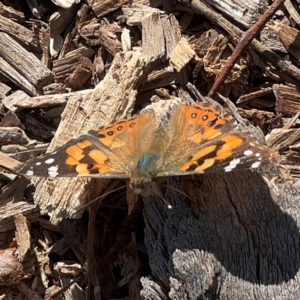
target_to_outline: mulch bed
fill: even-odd
[[[178,245],[166,237],[164,229],[152,221],[158,213],[165,216],[169,213],[165,203],[159,198],[161,207],[156,211],[149,203],[129,193],[125,181],[88,179],[29,179],[15,175],[12,171],[22,162],[58,147],[72,138],[121,118],[137,113],[150,104],[158,110],[172,102],[200,100],[198,97],[210,95],[230,112],[222,97],[229,98],[235,105],[238,113],[260,129],[266,137],[267,144],[280,153],[280,173],[273,169],[266,171],[269,185],[296,181],[300,176],[300,137],[299,122],[300,106],[299,31],[300,17],[298,4],[288,1],[275,12],[261,19],[261,30],[251,28],[255,39],[246,41],[227,76],[224,75],[224,68],[244,34],[268,9],[268,1],[253,1],[249,4],[239,1],[222,6],[222,2],[190,0],[179,1],[149,0],[131,1],[84,1],[42,1],[36,6],[28,1],[0,1],[0,141],[1,145],[0,242],[0,299],[168,299],[206,299],[208,293],[220,295],[218,280],[208,283],[200,269],[194,270],[191,257],[181,258],[181,263],[197,277],[195,282],[172,266],[171,274],[168,259],[162,263],[160,256],[177,253]],[[175,235],[182,231],[180,211],[175,210],[166,227]],[[248,174],[240,181],[257,187],[260,195],[269,194],[256,175]],[[202,199],[202,208],[188,207],[197,212],[199,221],[211,207]],[[213,185],[203,179],[201,196],[209,194]],[[242,277],[223,263],[224,268],[216,273],[228,272],[256,284],[246,276]],[[172,196],[164,196],[173,206],[186,205],[189,200],[177,203]],[[182,191],[180,200],[187,193],[177,178],[172,184]],[[154,246],[155,242],[172,244],[172,250],[162,246],[159,251]],[[185,184],[193,195],[191,184],[198,185],[195,178]],[[283,275],[285,282],[292,278],[298,270],[296,266],[287,278]],[[235,177],[220,177],[226,182],[236,182]],[[295,224],[290,221],[290,232],[297,232]],[[214,84],[218,76],[222,79],[216,88]],[[282,282],[261,280],[260,284]],[[238,293],[248,292],[247,288],[241,287]],[[153,229],[152,238],[144,238]],[[215,214],[215,221],[224,218]],[[212,182],[216,182],[213,177],[206,177]],[[228,290],[225,295],[233,299]],[[191,247],[186,250],[194,251],[196,247]]]

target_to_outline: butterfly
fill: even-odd
[[[231,115],[223,112],[216,106],[210,104],[198,103],[194,105],[184,104],[177,105],[172,110],[167,123],[160,120],[152,109],[147,109],[140,114],[128,119],[121,119],[98,130],[91,130],[87,133],[69,141],[52,152],[31,160],[15,170],[18,174],[41,177],[76,177],[85,176],[99,178],[130,178],[130,186],[134,193],[143,195],[147,189],[151,189],[157,177],[218,172],[228,172],[243,169],[254,169],[277,158],[277,153],[272,149],[258,143],[251,135],[240,131],[237,123]]]

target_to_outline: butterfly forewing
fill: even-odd
[[[66,177],[87,176],[98,177],[96,176],[105,177],[126,177],[127,173],[120,165],[116,164],[114,158],[115,154],[111,153],[108,149],[101,144],[95,136],[88,134],[80,136],[78,139],[73,139],[63,146],[56,149],[55,151],[34,159],[28,162],[20,168],[16,170],[17,173],[29,176],[46,177]]]
[[[171,126],[174,130],[170,145],[166,152],[165,158],[159,170],[158,176],[165,176],[173,174],[179,175],[212,172],[227,172],[239,169],[256,168],[262,164],[268,162],[276,157],[276,153],[267,147],[259,144],[250,135],[241,132],[237,130],[237,125],[234,119],[228,115],[222,115],[216,107],[199,104],[194,106],[183,105],[177,108],[171,118],[170,122]]]
[[[146,111],[140,115],[129,119],[122,119],[114,123],[110,124],[99,130],[92,130],[88,133],[70,141],[63,146],[50,153],[34,159],[28,162],[20,168],[16,170],[17,173],[29,176],[48,177],[69,177],[82,176],[116,178],[129,178],[131,174],[131,167],[136,161],[136,157],[143,147],[149,147],[155,135],[154,133],[157,129],[157,123],[153,111]],[[144,139],[147,133],[150,138]]]

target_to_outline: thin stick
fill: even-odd
[[[227,63],[217,77],[213,85],[208,94],[210,98],[219,88],[222,84],[234,65],[238,58],[241,54],[244,48],[248,46],[257,34],[265,25],[268,21],[274,14],[284,2],[286,0],[275,0],[273,3],[265,12],[253,26],[247,31],[245,33],[236,47],[232,54]]]

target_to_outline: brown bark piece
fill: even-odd
[[[1,151],[0,153],[0,165],[1,167],[5,167],[5,168],[13,170],[14,169],[20,164],[19,161],[15,160],[16,159],[11,158],[3,153]]]
[[[300,111],[300,94],[298,89],[297,88],[283,85],[274,84],[273,89],[276,99],[276,109],[277,113],[292,115]]]
[[[165,53],[165,47],[163,29],[160,16],[160,13],[154,13],[144,19],[142,23],[143,31],[143,52],[145,59],[146,64],[152,61],[163,60]]]
[[[0,123],[0,127],[22,127],[22,125],[16,114],[11,111],[8,111],[3,117],[2,121]]]
[[[181,38],[181,29],[179,23],[175,17],[176,16],[170,15],[171,16],[166,15],[162,15],[161,18],[161,23],[162,25],[165,44],[165,60],[169,60],[170,58],[171,53],[173,52]]]
[[[300,16],[296,8],[296,6],[295,8],[290,0],[285,0],[284,5],[290,15],[290,16],[298,25],[300,22]]]
[[[54,14],[52,14],[49,21],[50,27],[50,37],[53,38],[65,31],[65,30],[69,25],[69,24],[74,18],[77,12],[77,7],[78,6],[74,5],[68,8],[62,9],[57,10]]]
[[[0,147],[1,145],[12,144],[26,144],[30,141],[29,140],[25,134],[20,128],[16,127],[0,127]]]
[[[28,299],[37,300],[42,300],[43,298],[39,296],[39,294],[31,289],[26,284],[21,282],[20,284],[15,287]]]
[[[182,38],[178,43],[173,51],[170,56],[170,64],[173,65],[177,72],[180,72],[196,55],[195,51],[192,49],[188,42],[186,38]]]
[[[1,15],[6,18],[14,20],[18,22],[23,22],[25,21],[25,17],[23,12],[17,10],[12,7],[4,5],[3,3],[0,3],[0,15]]]
[[[260,17],[261,13],[265,11],[269,5],[268,1],[264,0],[242,1],[227,0],[225,1],[209,0],[208,2],[214,7],[226,14],[231,18],[240,24],[248,28]]]
[[[24,191],[28,186],[28,180],[22,179],[22,181],[11,185],[11,188],[6,188],[3,193],[0,197],[1,203],[7,200],[7,204],[1,204],[0,211],[1,215],[0,220],[0,232],[5,232],[9,230],[14,229],[15,225],[13,219],[16,214],[23,214],[32,223],[40,214],[40,210],[36,205],[23,201],[23,195]],[[21,189],[17,193],[15,192],[17,189]],[[16,201],[16,203],[12,203],[12,199]]]
[[[116,34],[119,30],[120,33],[123,30],[120,28],[115,26],[115,24],[111,24],[103,23],[100,24],[96,23],[92,23],[82,27],[80,30],[80,35],[86,39],[88,39],[89,42],[91,46],[99,45],[99,44],[104,46],[111,55],[115,56],[122,49],[120,41],[118,39]]]
[[[96,0],[89,0],[88,3],[91,7],[94,12],[98,18],[102,17],[120,8],[124,5],[129,3],[131,1],[127,0],[100,0],[102,1]]]
[[[39,89],[51,82],[53,78],[53,74],[31,53],[27,51],[22,47],[13,39],[5,33],[0,33],[0,56],[17,71],[23,76],[37,89]]]
[[[272,85],[267,83],[262,85],[257,88],[254,89],[256,90],[249,91],[241,96],[239,98],[236,103],[237,104],[239,104],[239,106],[243,106],[247,104],[253,100],[258,98],[269,94],[272,92],[273,92]]]
[[[143,91],[150,90],[156,88],[163,87],[161,86],[166,86],[177,83],[178,81],[178,75],[174,68],[170,66],[160,69],[158,68],[149,74],[145,74],[141,76],[140,80],[140,84],[139,91]]]
[[[176,19],[173,17],[162,16],[161,13],[154,12],[143,19],[142,23],[143,31],[142,35],[143,37],[143,53],[145,57],[145,61],[146,65],[151,62],[152,63],[158,61],[165,61],[169,59],[171,54],[175,48],[180,38],[180,34],[179,25]]]
[[[11,110],[16,112],[28,108],[49,108],[57,106],[65,106],[68,101],[74,101],[79,98],[84,97],[88,97],[92,94],[92,90],[84,90],[76,92],[70,93],[49,95],[33,97],[29,97],[24,93],[20,91],[16,92],[11,96],[6,97],[8,98],[3,99],[4,105]]]
[[[300,60],[299,48],[300,48],[299,30],[296,29],[292,27],[282,23],[277,23],[273,26],[269,26],[271,29],[275,31],[282,42],[284,46],[293,57],[299,62]]]
[[[57,82],[65,82],[65,87],[69,87],[73,90],[77,90],[83,87],[92,74],[92,63],[88,57],[84,57],[80,54],[74,54],[74,55],[63,58],[55,61],[53,65],[53,72],[55,73]]]
[[[275,118],[275,113],[266,111],[265,110],[251,109],[240,109],[239,107],[238,111],[241,116],[246,119],[251,119],[253,120],[251,121],[255,123],[253,119],[255,118],[259,118],[259,116],[262,116],[263,119],[267,118],[267,120],[271,120],[271,119]],[[256,123],[255,125],[257,125]],[[261,125],[260,127],[262,127]]]
[[[278,151],[282,151],[293,145],[294,143],[299,141],[300,139],[300,129],[273,129],[268,138],[268,143],[269,141],[270,146]]]
[[[30,236],[30,228],[29,223],[28,223],[26,218],[21,214],[16,214],[14,217],[16,229],[16,240],[18,247],[16,251],[17,256],[18,254],[18,259],[22,262],[23,262],[30,249],[31,245]]]
[[[6,96],[11,90],[11,88],[2,82],[0,84],[0,98],[4,98],[4,96]]]
[[[273,51],[279,51],[283,53],[288,53],[288,52],[275,30],[272,30],[273,26],[270,26],[268,23],[267,26],[259,33],[260,41],[266,46]]]
[[[126,20],[126,23],[130,26],[134,26],[141,25],[144,19],[149,18],[152,14],[156,13],[160,13],[160,10],[155,8],[143,5],[137,4],[134,5],[125,5],[122,7],[122,11]]]
[[[38,92],[36,88],[30,82],[26,77],[21,74],[12,66],[0,57],[0,74],[10,80],[25,91],[27,93],[32,96],[38,95]]]
[[[35,48],[39,48],[39,45],[36,36],[34,36],[33,32],[25,27],[24,27],[10,19],[5,17],[0,14],[0,28],[1,32],[4,32],[15,37],[17,39],[28,46],[31,46]]]

